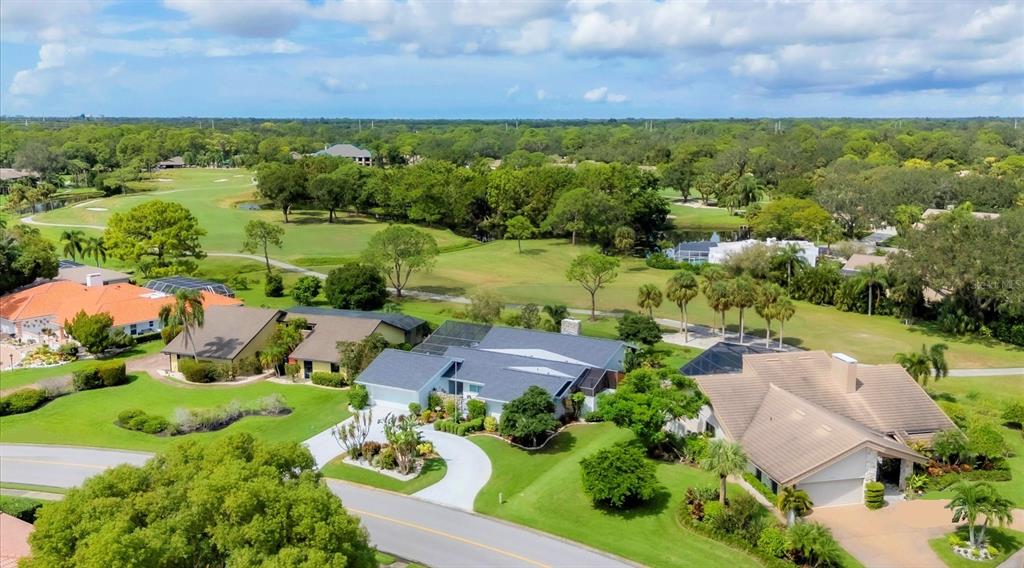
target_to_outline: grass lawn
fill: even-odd
[[[99,361],[92,359],[74,361],[60,366],[40,368],[29,368],[0,373],[0,390],[5,390],[30,384],[45,380],[69,375],[75,371],[93,366],[101,362],[105,363],[113,361],[119,361],[158,352],[163,346],[162,341],[158,340],[135,345],[132,349],[117,356]]]
[[[128,385],[75,393],[59,398],[32,412],[0,418],[0,443],[27,443],[76,445],[154,451],[185,439],[213,439],[231,432],[249,432],[262,439],[270,441],[302,441],[348,417],[346,392],[305,386],[263,382],[232,388],[183,388],[161,383],[142,373]],[[249,416],[218,432],[191,434],[179,437],[162,437],[127,430],[114,425],[118,413],[128,408],[137,408],[172,419],[176,408],[209,408],[236,400],[245,403],[272,393],[281,393],[293,411],[284,417]]]
[[[952,568],[980,568],[995,567],[1005,561],[1007,557],[1024,546],[1024,533],[1010,529],[990,528],[986,532],[989,542],[999,550],[1000,554],[997,558],[987,561],[972,561],[955,554],[947,541],[948,535],[929,540],[929,545],[946,565]],[[966,527],[959,527],[955,533],[965,541],[968,537],[968,531]]]
[[[492,437],[476,436],[469,438],[484,450],[492,461],[493,471],[491,479],[476,498],[475,509],[480,512],[561,536],[655,567],[694,565],[739,567],[757,566],[758,562],[742,553],[680,527],[674,517],[674,511],[688,486],[716,483],[714,476],[696,469],[676,464],[658,464],[658,477],[667,490],[646,506],[624,513],[612,513],[594,507],[582,490],[579,465],[580,459],[614,443],[633,438],[633,433],[610,424],[578,425],[562,433],[544,450],[532,452],[523,451]],[[498,504],[499,493],[505,501]]]
[[[741,215],[730,214],[727,209],[717,208],[695,207],[675,203],[671,204],[671,221],[676,228],[682,230],[734,230],[747,224],[747,220]]]
[[[961,407],[969,415],[1002,423],[1001,414],[1006,403],[1014,399],[1024,401],[1024,375],[996,377],[948,377],[930,384],[928,388],[932,395],[940,401],[948,401]],[[1013,454],[1005,459],[1012,475],[1012,480],[1003,482],[992,482],[998,489],[1001,495],[1011,500],[1019,507],[1024,507],[1024,436],[1020,430],[1002,425],[1000,429]],[[951,497],[949,491],[931,491],[922,496],[929,499],[942,499]]]
[[[418,476],[408,481],[402,481],[386,475],[360,467],[344,463],[341,458],[336,458],[321,469],[322,473],[329,478],[333,478],[405,494],[412,494],[438,482],[445,476],[447,469],[444,459],[436,458],[427,460],[423,469]]]
[[[71,489],[53,486],[7,482],[0,482],[0,489],[31,491],[38,492],[60,494],[65,494]]]
[[[360,254],[371,236],[386,225],[367,218],[344,215],[334,224],[327,223],[327,213],[322,211],[295,211],[290,217],[291,222],[284,225],[282,213],[273,210],[251,211],[239,209],[237,204],[257,202],[255,187],[251,182],[252,172],[241,169],[220,169],[189,168],[171,171],[161,171],[153,178],[139,185],[152,191],[100,199],[84,207],[67,207],[34,216],[36,220],[43,222],[94,225],[105,225],[112,213],[125,211],[147,200],[158,199],[180,203],[190,209],[207,233],[202,242],[206,251],[237,252],[243,239],[244,224],[249,220],[258,218],[285,226],[284,248],[271,252],[275,258],[305,265],[337,264]],[[425,229],[433,235],[442,249],[465,246],[473,242],[445,230]],[[59,235],[61,229],[53,227],[43,231],[49,236]]]

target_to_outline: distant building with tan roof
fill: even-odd
[[[0,333],[31,342],[45,342],[52,339],[61,342],[68,340],[63,326],[81,310],[90,315],[103,312],[111,315],[114,327],[121,327],[130,335],[135,336],[159,331],[163,328],[159,320],[160,307],[175,301],[172,295],[125,283],[105,285],[101,279],[96,279],[89,285],[67,280],[52,281],[3,296],[0,300]],[[241,301],[203,291],[202,296],[204,306],[231,305],[241,305]]]
[[[850,256],[840,270],[844,276],[850,276],[854,275],[862,269],[872,265],[888,266],[890,259],[886,256],[882,256],[858,253],[855,253]]]
[[[938,432],[955,428],[954,424],[900,365],[864,365],[841,353],[831,355],[818,351],[743,355],[742,372],[694,377],[710,402],[696,418],[671,422],[670,428],[680,434],[701,433],[739,442],[747,453],[750,472],[774,491],[790,485],[807,492],[817,507],[863,503],[865,483],[878,480],[902,489],[915,464],[927,460],[908,446],[911,441],[925,441]]]

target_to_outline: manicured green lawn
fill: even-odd
[[[232,388],[184,388],[161,383],[141,373],[128,385],[76,393],[59,398],[32,412],[0,418],[0,443],[24,443],[61,444],[143,450],[157,450],[184,439],[212,439],[233,432],[249,432],[262,439],[272,441],[302,441],[348,417],[347,392],[305,386],[263,382]],[[209,408],[236,400],[245,403],[273,393],[280,393],[294,412],[282,417],[249,416],[218,432],[189,434],[181,437],[162,437],[126,430],[115,425],[117,414],[126,409],[137,408],[172,419],[176,408]]]
[[[667,489],[650,504],[627,513],[614,513],[595,508],[582,490],[579,465],[580,459],[614,443],[631,439],[633,433],[610,424],[578,425],[561,434],[543,450],[534,452],[520,450],[492,437],[476,436],[469,438],[484,450],[492,460],[492,478],[476,498],[475,510],[577,541],[653,567],[684,566],[688,565],[742,567],[759,565],[754,559],[742,553],[680,527],[673,514],[687,487],[715,483],[715,478],[708,473],[678,464],[658,464],[658,478]],[[499,504],[499,493],[504,502]]]
[[[284,225],[282,213],[273,210],[251,211],[239,209],[237,204],[258,202],[250,171],[239,169],[215,169],[190,168],[161,172],[140,185],[152,189],[146,192],[105,198],[83,207],[67,207],[34,216],[36,220],[44,222],[95,225],[105,225],[112,213],[125,211],[147,200],[158,199],[180,203],[190,209],[207,233],[202,242],[206,251],[237,252],[242,242],[245,222],[252,219],[261,219],[280,224],[285,227],[284,248],[271,253],[275,258],[305,265],[337,264],[358,255],[365,247],[370,237],[386,225],[367,218],[344,215],[334,224],[327,223],[327,213],[322,211],[295,211],[290,217],[290,223]],[[442,248],[460,247],[473,243],[446,230],[424,229],[432,234]],[[48,236],[55,232],[47,230]]]
[[[0,481],[0,489],[19,490],[41,492],[46,493],[63,494],[67,493],[70,489],[60,487],[44,485],[28,484],[22,483],[4,482]]]
[[[1002,423],[1001,416],[1005,404],[1014,399],[1024,401],[1024,375],[996,377],[949,377],[931,383],[928,389],[937,400],[952,402],[959,406],[970,416]],[[1003,425],[1000,430],[1011,449],[1011,456],[1005,459],[1013,480],[1002,482],[992,482],[998,489],[1001,495],[1011,500],[1019,507],[1024,507],[1024,437],[1021,430]],[[922,497],[929,499],[942,499],[951,497],[949,491],[932,491]]]
[[[46,380],[69,375],[75,371],[93,366],[100,362],[118,361],[150,354],[157,352],[163,347],[162,341],[157,340],[140,344],[129,350],[115,357],[98,361],[93,359],[76,361],[54,367],[20,369],[13,371],[0,373],[0,390],[5,390]]]
[[[1003,528],[989,528],[986,532],[989,542],[999,550],[1000,554],[997,558],[987,561],[974,561],[966,559],[954,553],[951,547],[947,542],[948,535],[929,540],[929,545],[946,565],[952,568],[987,568],[1000,565],[1010,555],[1024,546],[1024,532]],[[959,527],[955,533],[965,541],[968,537],[968,531],[966,527]]]
[[[416,477],[408,481],[402,481],[386,475],[360,467],[344,463],[341,458],[336,458],[321,469],[322,473],[329,478],[334,478],[405,494],[412,494],[438,482],[445,476],[447,469],[445,461],[439,458],[427,460],[421,473]]]
[[[694,207],[680,204],[672,204],[670,214],[672,223],[677,229],[686,230],[733,230],[747,224],[746,219],[741,215],[730,214],[727,209],[719,208]]]

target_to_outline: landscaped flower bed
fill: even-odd
[[[126,429],[157,435],[182,435],[198,432],[206,432],[220,430],[247,416],[280,416],[288,414],[291,410],[280,395],[275,393],[259,399],[253,403],[246,405],[236,400],[226,405],[213,408],[199,409],[177,409],[173,422],[162,416],[150,414],[141,409],[128,409],[120,413],[115,424]]]

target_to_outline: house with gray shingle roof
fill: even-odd
[[[351,144],[334,144],[312,154],[314,156],[324,156],[348,158],[360,165],[368,166],[372,165],[372,155],[370,151],[355,146]]]
[[[813,352],[744,354],[740,371],[694,376],[710,403],[695,418],[671,422],[670,429],[679,434],[699,433],[739,442],[747,453],[750,472],[774,491],[790,485],[807,492],[817,507],[863,503],[864,484],[878,480],[901,490],[916,463],[925,463],[925,458],[908,445],[913,441],[927,441],[938,432],[956,427],[920,386],[898,365],[865,365],[842,353]]]
[[[279,310],[238,306],[210,306],[205,309],[204,324],[191,329],[186,342],[186,333],[180,333],[166,345],[161,352],[169,356],[169,368],[173,371],[178,371],[178,362],[182,359],[193,359],[221,363],[234,363],[243,358],[255,357],[268,343],[284,313]]]
[[[595,394],[614,383],[623,370],[623,359],[629,346],[619,341],[521,329],[446,322],[437,331],[448,334],[435,339],[433,335],[413,351],[387,350],[375,359],[359,376],[356,382],[366,386],[374,403],[404,407],[413,401],[425,407],[430,393],[437,392],[484,400],[491,415],[498,416],[506,403],[519,397],[531,386],[538,386],[550,394],[561,412],[563,399],[580,390],[588,397],[591,409]]]

